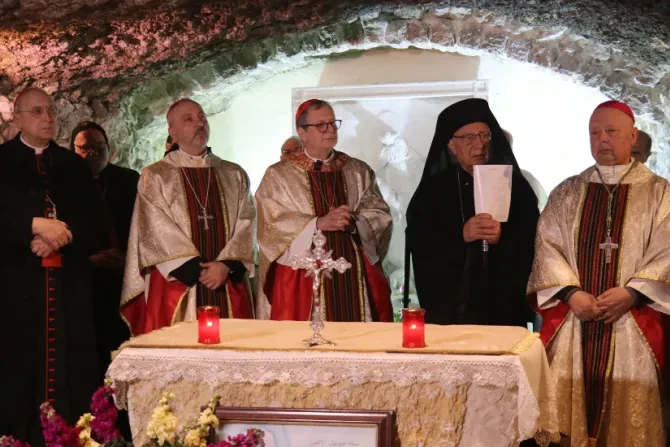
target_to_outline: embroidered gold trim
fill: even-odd
[[[519,355],[525,352],[531,348],[531,347],[539,337],[539,333],[533,333],[529,332],[510,350],[510,354]]]

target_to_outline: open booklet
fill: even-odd
[[[475,214],[486,213],[491,215],[493,219],[499,222],[507,222],[509,214],[511,195],[513,167],[510,165],[475,165],[473,170],[475,209]]]

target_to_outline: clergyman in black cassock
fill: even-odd
[[[426,308],[426,322],[440,324],[524,325],[533,320],[533,313],[525,298],[525,290],[532,267],[536,226],[539,215],[536,196],[521,172],[508,142],[485,100],[473,98],[461,101],[446,108],[438,117],[435,134],[420,183],[411,200],[407,212],[405,294],[409,291],[409,257],[413,265],[416,290],[421,307]],[[489,217],[475,214],[472,167],[477,164],[513,165],[511,205],[508,222],[499,223]],[[482,250],[482,241],[485,237],[491,240],[488,253]]]
[[[123,321],[119,310],[128,238],[139,178],[139,173],[131,169],[118,166],[110,163],[111,148],[105,130],[95,122],[83,121],[73,129],[69,146],[80,156],[86,160],[95,177],[98,192],[104,204],[106,220],[103,239],[99,251],[91,256],[93,273],[94,307],[94,318],[100,366],[100,372],[103,377],[111,361],[111,353],[131,336],[127,326]]]
[[[15,138],[0,146],[0,260],[0,314],[4,318],[0,328],[0,434],[12,435],[37,447],[44,443],[39,423],[39,405],[47,400],[69,423],[76,423],[78,417],[88,410],[90,400],[99,380],[92,312],[89,256],[99,240],[101,206],[92,175],[84,160],[51,140],[55,132],[55,111],[51,98],[41,90],[32,87],[22,94],[15,106],[15,122],[22,132]]]

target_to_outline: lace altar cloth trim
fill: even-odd
[[[520,439],[532,437],[536,433],[551,427],[537,427],[540,416],[540,407],[518,356],[472,356],[421,354],[359,354],[332,352],[226,351],[221,350],[215,351],[180,349],[155,349],[125,348],[114,360],[107,373],[113,381],[117,391],[117,407],[127,409],[128,386],[133,383],[149,381],[162,388],[180,381],[203,382],[213,387],[226,383],[270,384],[274,382],[299,385],[307,387],[328,386],[343,382],[356,385],[372,382],[393,382],[399,387],[405,387],[420,383],[440,383],[446,390],[456,385],[472,383],[517,392],[518,428]]]

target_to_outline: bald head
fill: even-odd
[[[207,118],[201,106],[196,102],[187,98],[176,101],[169,109],[167,113],[168,127],[170,137],[172,137],[173,144],[177,144],[181,150],[192,155],[201,155],[206,149],[210,130]]]
[[[50,102],[51,98],[50,95],[40,88],[36,87],[28,87],[18,94],[15,100],[14,107],[14,111],[26,109],[26,104],[31,103],[35,97],[40,98],[47,98]]]
[[[293,153],[297,151],[302,147],[302,143],[299,137],[292,136],[283,143],[281,147],[281,151],[282,159],[286,155]]]
[[[34,87],[30,87],[20,93],[15,100],[14,119],[14,124],[20,131],[25,140],[31,145],[37,147],[43,147],[49,144],[49,141],[54,137],[56,130],[56,121],[55,117],[56,113],[52,99],[44,90]]]
[[[183,98],[174,102],[169,108],[166,115],[167,120],[169,126],[171,123],[171,118],[175,116],[175,111],[179,109],[184,105],[189,104],[200,106],[197,102],[194,101],[189,98]]]
[[[615,108],[607,107],[600,107],[593,112],[589,124],[590,137],[592,156],[599,165],[606,166],[624,165],[630,162],[632,147],[637,139],[637,130],[634,126],[634,121],[629,115],[622,111]]]
[[[646,162],[651,154],[652,140],[650,136],[644,131],[638,130],[638,134],[637,141],[633,144],[632,151],[632,157],[636,159],[641,163],[646,163]]]

